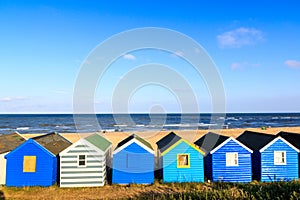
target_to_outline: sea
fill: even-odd
[[[55,132],[64,133],[87,132],[113,132],[117,131],[132,132],[159,130],[191,130],[202,129],[225,128],[246,128],[269,127],[289,127],[300,126],[300,113],[242,113],[212,114],[207,113],[199,114],[181,114],[172,113],[168,114],[106,114],[84,115],[62,114],[0,114],[0,134],[8,134],[16,131],[20,133],[46,133]]]

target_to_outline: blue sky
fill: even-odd
[[[0,0],[0,7],[0,82],[0,113],[72,113],[73,91],[77,76],[85,59],[96,46],[113,35],[130,29],[148,27],[159,27],[178,31],[194,39],[205,49],[215,63],[222,78],[226,96],[226,112],[300,112],[300,53],[300,21],[299,4],[296,0],[262,1],[255,0],[249,1],[156,1],[100,1],[68,0],[32,0],[22,1]],[[144,50],[127,54],[114,62],[98,84],[95,97],[95,112],[112,112],[111,102],[114,88],[124,74],[138,66],[152,62],[160,63],[171,66],[186,78],[193,89],[198,100],[199,108],[198,112],[210,112],[212,107],[210,94],[203,80],[193,72],[190,65],[183,60],[169,53],[150,50]],[[180,106],[176,97],[176,91],[171,91],[158,85],[148,85],[134,92],[130,99],[126,99],[129,112],[155,112],[163,110],[167,112],[180,112]]]

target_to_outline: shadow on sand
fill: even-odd
[[[5,200],[4,194],[0,189],[0,200]]]

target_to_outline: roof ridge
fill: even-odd
[[[166,135],[158,141],[156,143],[158,147],[158,149],[162,152],[163,152],[168,149],[177,142],[182,139],[184,139],[173,132],[170,132],[170,133]]]

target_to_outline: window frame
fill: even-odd
[[[185,153],[181,154],[177,154],[177,168],[190,168],[190,154],[188,153]],[[181,156],[187,156],[187,165],[180,165],[180,161],[179,157]]]
[[[274,165],[286,165],[287,163],[286,151],[274,151]],[[275,158],[277,157],[276,154],[279,155],[277,154],[281,154],[280,160],[282,161],[282,157],[284,160],[284,162],[277,162],[278,159]],[[283,158],[282,156],[283,154]]]
[[[226,163],[226,167],[234,167],[239,166],[239,157],[238,152],[226,152],[226,159],[225,157],[226,161],[225,159]],[[231,160],[234,159],[233,161]],[[235,164],[232,164],[233,163]]]
[[[36,171],[36,167],[37,169],[36,165],[37,161],[36,163],[36,156],[32,156],[24,155],[23,158],[23,173],[35,173]],[[28,168],[29,163],[33,162],[34,160],[34,167],[32,168],[29,166]]]
[[[80,167],[86,167],[87,165],[87,155],[85,154],[79,154],[77,158],[77,166]],[[81,166],[80,161],[84,161],[84,165],[82,165]],[[79,158],[81,157],[79,156],[84,156],[84,160]]]

